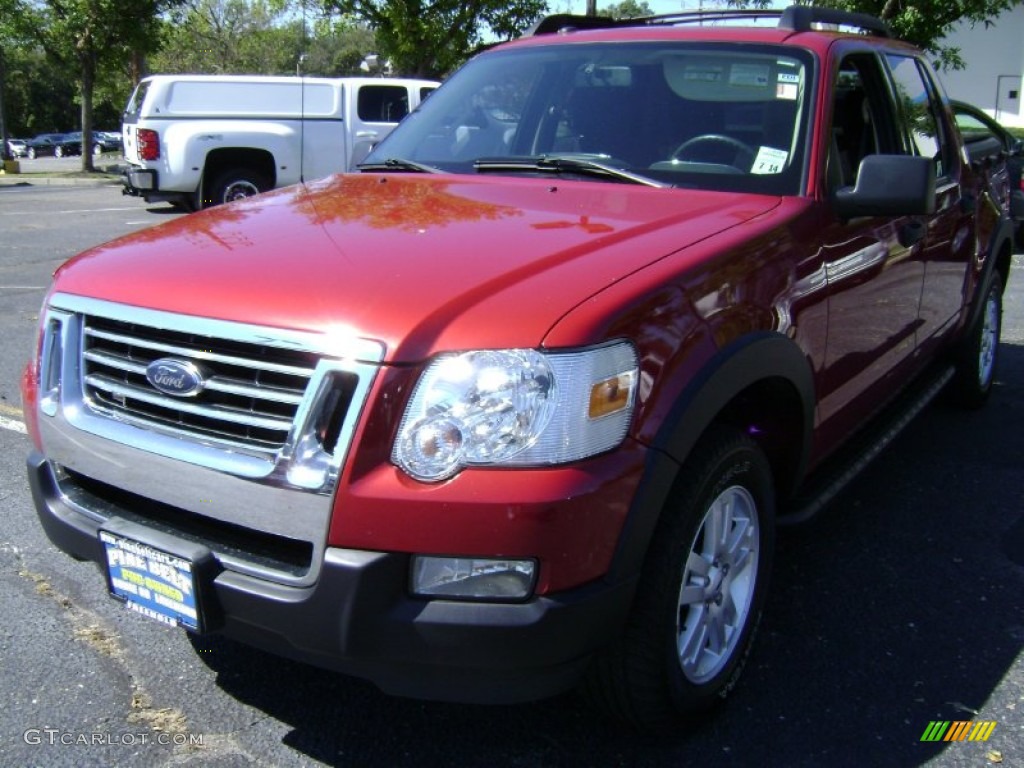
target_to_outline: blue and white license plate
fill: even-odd
[[[133,611],[171,626],[179,626],[199,632],[202,624],[197,596],[197,582],[193,561],[157,549],[137,541],[105,531],[100,531],[99,536],[105,548],[108,573],[108,582],[111,593]]]

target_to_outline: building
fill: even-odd
[[[1024,68],[1024,5],[1018,4],[995,19],[990,26],[962,22],[944,39],[943,43],[959,47],[966,66],[963,70],[941,72],[940,76],[950,97],[971,103],[982,109],[1004,125],[1024,127],[1021,93]]]

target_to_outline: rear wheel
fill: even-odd
[[[983,303],[980,315],[963,343],[958,355],[956,375],[952,382],[952,395],[955,404],[968,408],[978,408],[985,404],[990,394],[995,375],[1001,331],[1003,282],[1000,274],[996,271],[989,280],[983,294]]]
[[[685,716],[708,709],[727,696],[736,683],[750,649],[765,601],[774,543],[774,502],[771,469],[758,444],[737,429],[716,428],[698,445],[676,483],[674,497],[664,511],[652,539],[628,625],[619,643],[596,662],[583,691],[606,712],[643,730],[661,730],[675,726]]]
[[[249,169],[241,168],[233,168],[219,174],[210,186],[208,195],[204,194],[203,207],[207,207],[235,201],[256,195],[269,189],[271,184],[260,174]]]

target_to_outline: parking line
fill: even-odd
[[[26,430],[24,423],[14,418],[8,418],[8,416],[17,417],[21,416],[21,409],[15,406],[0,403],[0,429],[4,429],[25,434]]]
[[[86,213],[133,211],[138,211],[137,207],[114,207],[110,208],[84,209],[76,209],[51,212],[51,215],[60,215]],[[8,211],[0,211],[0,215],[15,216],[25,216],[32,215],[37,212],[21,211]]]
[[[21,422],[13,419],[9,419],[4,416],[0,415],[0,429],[16,432],[23,434],[28,434],[25,425]]]

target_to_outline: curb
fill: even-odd
[[[128,166],[123,162],[113,162],[109,161],[96,164],[95,176],[89,177],[72,176],[65,173],[47,171],[37,172],[7,173],[3,171],[3,164],[0,162],[0,186],[43,186],[47,185],[62,186],[117,185],[122,183],[122,171]]]
[[[122,182],[120,177],[106,176],[99,178],[84,178],[21,174],[1,174],[0,179],[0,186],[34,186],[38,185],[71,186],[118,185]]]

